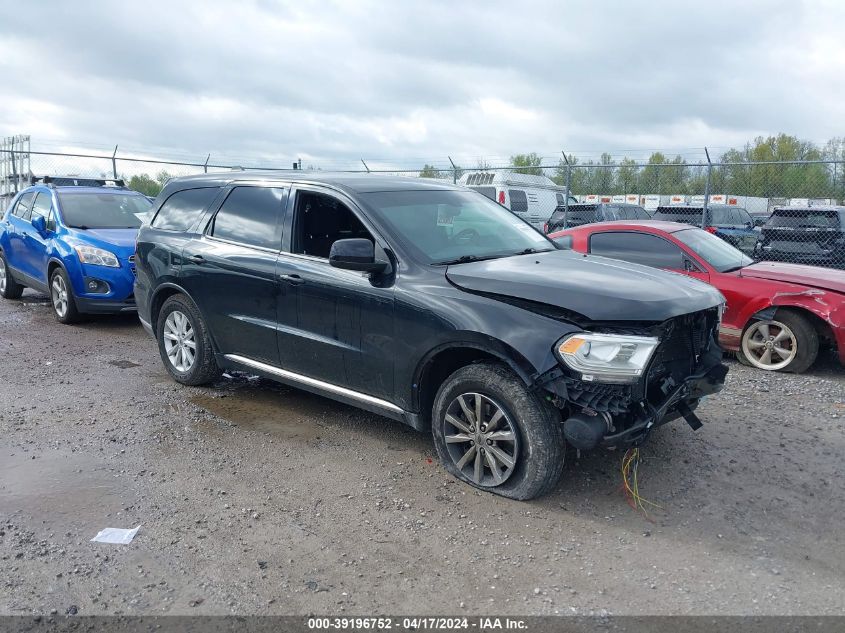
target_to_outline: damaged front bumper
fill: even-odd
[[[664,378],[659,385],[649,385],[645,377],[639,385],[614,385],[585,382],[573,377],[565,368],[557,367],[546,372],[535,381],[535,386],[551,394],[552,401],[564,411],[564,435],[569,443],[580,450],[589,450],[598,447],[626,447],[642,445],[653,428],[683,417],[694,431],[703,425],[694,412],[702,397],[722,391],[729,368],[721,362],[721,350],[712,339],[706,350],[700,357],[693,373],[679,381]]]

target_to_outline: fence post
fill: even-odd
[[[14,145],[11,145],[10,148],[11,163],[12,171],[12,176],[14,184],[14,193],[17,194],[19,190],[18,187],[19,177],[16,164],[15,157]]]
[[[572,166],[564,151],[562,154],[567,166],[566,189],[566,193],[564,197],[564,215],[563,228],[566,229],[568,221],[568,214],[569,198],[571,194],[571,178]]]
[[[210,153],[209,153],[204,164],[204,173],[208,173],[208,165],[210,158]]]
[[[707,161],[707,170],[705,186],[704,201],[702,213],[701,226],[702,230],[706,228],[706,218],[709,205],[709,199],[711,184],[711,177],[712,165],[708,149],[704,147]]]
[[[118,176],[116,164],[116,154],[118,147],[116,144],[112,157],[113,178],[117,180]]]
[[[450,156],[446,156],[450,162],[452,166],[453,176],[453,184],[457,184],[457,167],[453,161],[452,160]]]

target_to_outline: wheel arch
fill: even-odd
[[[425,427],[430,425],[431,409],[439,387],[447,377],[462,367],[478,362],[487,361],[505,365],[515,373],[527,385],[531,385],[531,378],[536,372],[527,359],[509,345],[492,338],[489,342],[473,341],[455,341],[442,344],[430,350],[419,362],[413,376],[412,407],[419,412],[419,417]]]

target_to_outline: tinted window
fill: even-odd
[[[572,249],[573,239],[571,235],[562,236],[553,238],[553,241],[557,243],[561,248],[568,249]]]
[[[99,228],[139,228],[144,217],[152,205],[147,198],[141,194],[123,193],[98,193],[61,191],[57,194],[59,200],[61,214],[65,224],[70,227]]]
[[[474,187],[474,189],[488,198],[496,202],[496,191],[495,187]]]
[[[712,224],[721,225],[730,225],[736,223],[730,209],[718,208],[710,208],[709,212],[712,218]]]
[[[235,187],[227,197],[214,219],[208,233],[215,237],[255,246],[279,250],[281,239],[281,224],[279,220],[279,213],[287,196],[287,190],[280,188],[256,187]]]
[[[37,217],[42,216],[46,218],[50,211],[52,204],[52,198],[50,194],[42,191],[38,193],[32,206],[31,219],[35,219]]]
[[[597,208],[594,204],[589,206],[577,207],[570,206],[568,210],[568,214],[566,218],[567,222],[567,226],[579,226],[585,224],[596,222],[598,219]]]
[[[742,225],[753,224],[753,221],[750,215],[746,210],[739,208],[734,210],[737,218],[738,224]]]
[[[642,207],[635,205],[627,205],[620,208],[619,215],[620,219],[629,220],[650,219],[650,217]]]
[[[373,237],[353,212],[339,200],[329,195],[305,191],[298,191],[294,220],[294,229],[293,252],[328,259],[332,244],[339,239],[362,238],[374,241]],[[474,194],[467,194],[483,201],[485,199]]]
[[[521,190],[509,190],[508,193],[510,201],[510,211],[517,213],[526,213],[528,210],[528,202],[526,193]]]
[[[20,197],[12,214],[25,219],[29,219],[34,192],[28,192]]]
[[[48,215],[45,223],[45,227],[47,230],[55,232],[56,231],[55,210],[51,208]]]
[[[163,229],[177,231],[185,231],[190,228],[218,193],[219,187],[182,190],[173,194],[166,200],[152,222],[152,226]]]
[[[766,227],[787,228],[839,228],[839,221],[837,212],[833,210],[822,210],[807,208],[805,209],[775,209],[773,213],[765,225]]]
[[[590,252],[597,255],[623,260],[655,267],[678,269],[683,268],[683,256],[680,248],[668,241],[653,235],[631,232],[608,232],[593,234],[590,238]]]

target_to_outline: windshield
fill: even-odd
[[[405,248],[411,251],[424,262],[432,264],[458,263],[458,259],[468,261],[509,256],[520,253],[556,250],[554,244],[530,225],[519,219],[506,209],[477,192],[447,191],[400,191],[365,193],[361,197],[382,222],[388,226]]]
[[[838,215],[835,211],[825,210],[801,209],[777,209],[765,224],[766,227],[785,228],[838,228]]]
[[[121,193],[100,193],[62,192],[58,194],[63,220],[68,227],[92,229],[139,228],[147,216],[152,204],[145,196],[139,194]]]
[[[726,272],[750,265],[755,261],[731,245],[714,235],[701,229],[691,228],[678,231],[672,235],[685,244],[699,256],[706,261],[715,269],[720,272]]]

